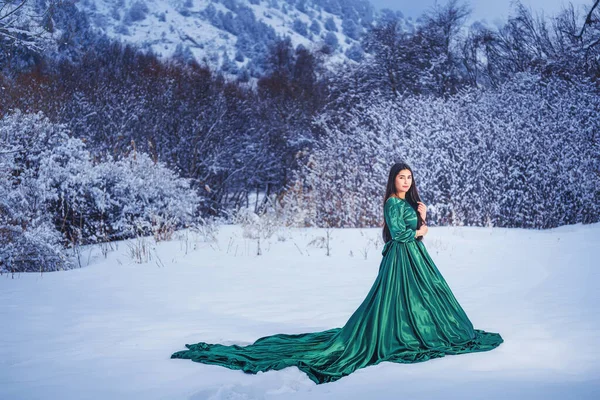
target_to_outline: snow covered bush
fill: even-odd
[[[305,182],[301,179],[296,179],[282,194],[278,201],[281,208],[283,222],[285,226],[312,226],[316,219],[317,203],[313,197],[321,192],[314,190],[305,193]]]
[[[0,221],[3,254],[0,260],[0,270],[25,271],[36,269],[53,270],[68,267],[63,247],[76,248],[83,244],[92,244],[152,234],[156,241],[170,239],[176,228],[188,226],[192,221],[200,200],[196,192],[190,188],[189,181],[180,177],[162,163],[153,161],[147,154],[134,152],[118,160],[108,157],[103,160],[94,159],[81,140],[69,136],[65,126],[52,123],[40,113],[31,115],[17,111],[0,119],[0,166],[2,170],[0,185],[2,215]],[[28,266],[24,260],[32,260]]]
[[[147,154],[135,152],[116,162],[100,164],[101,168],[110,176],[117,178],[104,187],[110,198],[114,212],[109,214],[116,230],[126,235],[146,234],[152,233],[157,241],[170,239],[175,228],[190,225],[201,198],[190,187],[189,180],[180,177],[162,163],[153,161]]]
[[[204,242],[217,242],[217,235],[219,230],[219,226],[222,221],[217,218],[213,217],[203,218],[202,216],[198,216],[198,222],[192,225],[191,230],[202,238]]]
[[[248,208],[244,207],[240,207],[234,210],[231,214],[231,222],[235,224],[241,224],[243,231],[243,237],[257,240],[257,255],[262,255],[261,241],[272,237],[284,224],[282,211],[275,199],[275,195],[271,195],[257,213]]]
[[[307,225],[346,227],[380,226],[382,221],[382,201],[389,168],[395,161],[404,160],[412,166],[422,199],[428,206],[428,218],[431,225],[461,225],[546,228],[575,223],[590,223],[600,220],[600,97],[592,83],[575,80],[568,82],[555,78],[543,79],[533,74],[520,74],[496,89],[468,89],[446,99],[429,96],[411,96],[398,101],[381,100],[377,95],[356,105],[354,109],[344,114],[345,120],[336,114],[320,116],[316,123],[322,128],[324,139],[297,175],[297,184],[309,215],[313,216]]]
[[[59,232],[55,230],[51,221],[46,216],[30,219],[27,215],[28,210],[21,206],[20,200],[24,200],[19,194],[8,190],[7,180],[1,179],[0,184],[0,273],[9,272],[41,272],[58,270],[70,268],[70,263],[61,243],[62,238]]]
[[[34,204],[29,188],[22,186],[15,186],[12,177],[9,172],[9,166],[13,165],[16,149],[3,147],[0,154],[0,272],[15,272],[20,271],[39,272],[63,269],[68,266],[67,256],[62,248],[60,234],[54,227],[50,217]]]
[[[22,114],[18,109],[15,113],[0,120],[0,272],[35,271],[51,271],[70,267],[70,263],[62,245],[63,236],[55,229],[52,219],[45,206],[54,194],[48,191],[46,186],[38,180],[35,173],[46,149],[55,146],[65,137],[62,127],[51,124],[40,114]]]
[[[267,209],[262,212],[257,213],[247,208],[239,208],[235,213],[232,219],[233,223],[242,225],[243,231],[243,237],[254,239],[265,239],[269,238],[282,226],[281,222],[276,213],[272,208]]]
[[[88,152],[83,158],[68,157],[72,154],[81,154],[76,151],[76,146],[84,146],[78,139],[71,139],[47,154],[41,164],[40,179],[53,190],[56,195],[49,205],[55,216],[57,225],[73,243],[88,244],[122,239],[153,234],[156,241],[170,239],[175,228],[189,225],[199,201],[199,197],[189,186],[189,181],[179,177],[161,163],[155,162],[146,154],[134,152],[123,158],[115,161],[110,157],[101,162],[93,163]]]

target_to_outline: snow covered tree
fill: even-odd
[[[45,31],[44,23],[51,23],[46,17],[51,8],[43,9],[35,1],[31,0],[0,0],[0,39],[3,46],[12,46],[23,47],[37,51],[41,51],[44,47],[40,46],[46,37],[43,34]],[[41,32],[42,36],[38,37]],[[46,27],[51,29],[51,26]]]
[[[301,20],[297,18],[293,21],[293,24],[292,26],[294,31],[295,31],[301,35],[307,37],[308,35],[308,27],[306,23]]]
[[[543,15],[536,15],[520,1],[515,2],[513,13],[505,24],[496,29],[480,29],[479,39],[473,49],[479,53],[477,57],[472,54],[467,64],[472,69],[476,60],[485,60],[481,65],[479,73],[494,85],[498,85],[514,74],[524,72],[535,72],[544,76],[555,75],[567,80],[574,76],[585,76],[597,80],[600,74],[600,2],[596,0],[586,7],[585,15],[580,15],[571,4],[549,19]]]
[[[126,14],[125,13],[124,22],[125,24],[129,24],[133,22],[141,21],[145,19],[149,11],[149,9],[146,3],[142,1],[136,0],[131,6]],[[184,7],[188,7],[185,5],[184,3]]]
[[[51,12],[54,5],[54,1],[14,0],[0,0],[0,70],[6,69],[7,63],[11,63],[12,71],[5,71],[13,73],[19,70],[25,65],[31,65],[33,56],[56,47],[52,39],[52,33],[54,29]]]
[[[327,32],[324,39],[325,44],[327,45],[330,50],[330,52],[333,52],[338,48],[339,42],[336,34],[332,32]]]
[[[408,29],[403,19],[393,15],[386,15],[379,20],[377,24],[370,28],[362,41],[364,50],[370,55],[363,60],[369,68],[364,68],[366,84],[387,90],[392,98],[411,93],[429,93],[441,96],[458,92],[457,91],[466,84],[461,60],[458,55],[461,42],[459,32],[469,11],[466,6],[457,4],[457,0],[451,0],[444,6],[438,6],[424,15],[421,23],[414,32]],[[387,91],[381,90],[384,95]]]
[[[319,35],[321,31],[321,27],[320,23],[316,20],[313,20],[310,26],[310,31],[315,34],[318,35]]]
[[[333,32],[337,32],[338,30],[334,20],[332,17],[328,17],[325,22],[324,26],[327,31]]]

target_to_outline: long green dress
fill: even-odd
[[[403,199],[389,197],[384,208],[384,215],[393,239],[384,244],[378,275],[365,299],[342,327],[323,331],[298,334],[277,334],[260,338],[248,346],[199,343],[185,345],[188,349],[173,353],[170,358],[181,358],[207,364],[214,364],[255,374],[259,371],[278,370],[291,366],[296,366],[307,374],[309,378],[318,384],[335,381],[351,373],[357,369],[387,361],[399,363],[415,363],[446,355],[492,350],[504,341],[499,334],[475,329],[432,260],[422,242],[415,239],[417,215],[413,207]]]

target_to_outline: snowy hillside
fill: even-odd
[[[600,224],[568,225],[548,230],[459,227],[432,227],[424,244],[476,328],[500,333],[506,342],[494,351],[443,357],[416,364],[383,363],[359,370],[335,383],[316,385],[295,367],[255,375],[168,357],[186,344],[200,341],[247,345],[262,336],[277,333],[298,333],[342,326],[367,293],[378,271],[381,252],[380,229],[333,229],[332,257],[326,257],[324,249],[308,245],[325,234],[320,229],[297,229],[279,233],[262,243],[263,256],[255,256],[256,241],[244,238],[239,226],[221,226],[216,243],[205,243],[181,230],[179,239],[152,246],[148,263],[137,264],[128,256],[134,244],[122,242],[105,260],[96,248],[83,254],[88,265],[80,269],[40,274],[0,275],[0,399],[348,399],[596,399],[600,391],[600,293],[597,289],[600,275],[595,255],[600,237]]]
[[[156,53],[164,57],[176,55],[186,58],[193,57],[201,63],[205,62],[215,68],[224,66],[234,74],[241,68],[248,67],[248,63],[262,54],[266,45],[276,37],[290,36],[294,47],[300,44],[315,51],[326,45],[331,53],[329,63],[360,58],[360,45],[358,41],[365,28],[373,21],[374,9],[367,0],[320,0],[308,1],[280,0],[84,0],[77,3],[77,7],[88,15],[93,26],[100,29],[110,37],[137,44],[144,48],[150,48]]]

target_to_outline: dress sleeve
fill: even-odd
[[[404,221],[404,205],[396,203],[393,199],[386,202],[384,209],[384,216],[391,235],[394,241],[405,243],[411,242],[416,240],[415,236],[416,230],[407,227]]]

